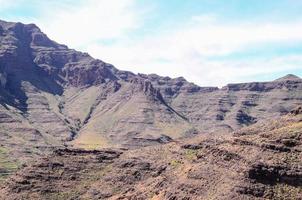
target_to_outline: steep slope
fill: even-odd
[[[76,144],[91,145],[95,148],[95,145],[89,141],[95,141],[95,138],[104,137],[101,139],[112,143],[104,146],[122,146],[127,147],[142,146],[159,143],[164,143],[169,141],[173,138],[178,138],[183,136],[183,130],[189,129],[190,125],[183,116],[179,115],[173,109],[166,105],[160,93],[154,89],[150,82],[137,80],[139,81],[128,83],[123,83],[120,85],[121,89],[101,100],[94,107],[81,129],[77,138],[73,143]]]
[[[291,75],[272,82],[258,83],[231,84],[221,89],[214,87],[200,87],[181,78],[172,79],[155,75],[134,74],[130,72],[118,70],[113,66],[100,60],[94,59],[86,53],[82,53],[68,48],[51,40],[35,25],[0,21],[0,144],[6,156],[11,152],[13,156],[8,160],[19,166],[25,161],[34,157],[49,153],[52,148],[69,146],[88,148],[121,147],[132,148],[169,142],[181,137],[189,137],[198,133],[212,132],[217,133],[226,133],[268,118],[274,118],[286,113],[302,101],[302,79]],[[3,171],[12,169],[6,167],[2,167]]]
[[[41,159],[34,164],[25,168],[9,179],[0,192],[7,199],[152,199],[302,199],[302,107],[277,120],[272,120],[266,123],[258,123],[229,135],[213,135],[209,136],[201,135],[191,140],[184,140],[162,145],[127,151],[117,150],[89,151],[67,149],[57,150],[52,156]]]
[[[69,49],[65,46],[52,41],[33,24],[26,25],[19,23],[15,23],[0,21],[0,83],[0,99],[1,103],[0,112],[1,119],[0,126],[1,147],[7,155],[12,154],[12,161],[16,166],[33,157],[50,152],[51,148],[67,145],[69,140],[77,139],[69,144],[90,148],[120,145],[125,141],[125,146],[134,146],[143,144],[142,140],[146,140],[144,145],[166,142],[172,139],[163,134],[163,129],[170,124],[164,124],[169,121],[180,124],[187,124],[186,120],[182,119],[174,110],[167,105],[159,92],[153,88],[151,83],[129,72],[119,71],[111,65],[92,58],[88,54]],[[4,166],[0,166],[3,171],[11,170]],[[156,121],[158,127],[154,126],[156,130],[150,131]],[[146,119],[137,119],[144,115]],[[123,135],[118,135],[123,128]],[[111,106],[117,106],[112,111]],[[129,109],[133,111],[128,113]],[[152,117],[156,116],[158,120]]]

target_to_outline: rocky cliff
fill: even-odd
[[[263,120],[275,118],[287,113],[293,108],[300,104],[302,100],[302,80],[298,77],[290,75],[271,82],[230,84],[220,89],[216,87],[201,87],[187,81],[183,77],[175,78],[163,77],[156,75],[135,74],[130,72],[119,70],[112,65],[91,57],[86,53],[79,52],[57,43],[48,38],[36,25],[0,21],[0,135],[2,155],[10,163],[14,163],[14,167],[0,167],[8,171],[20,165],[25,161],[37,155],[44,154],[57,147],[70,146],[91,149],[107,147],[116,147],[131,148],[169,142],[179,138],[205,133],[227,133]]]

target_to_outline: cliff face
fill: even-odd
[[[34,25],[0,21],[0,79],[1,83],[0,92],[0,136],[2,148],[12,152],[14,160],[19,162],[17,158],[21,155],[26,159],[46,152],[53,147],[68,145],[87,148],[114,147],[135,147],[167,142],[177,138],[188,137],[201,133],[229,132],[262,120],[274,118],[286,113],[302,101],[302,79],[290,75],[272,82],[258,83],[229,84],[221,89],[214,87],[200,87],[181,78],[162,77],[157,75],[134,74],[130,72],[118,70],[113,66],[100,60],[94,59],[86,53],[82,53],[68,48],[51,40]]]

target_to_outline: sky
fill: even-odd
[[[135,73],[154,73],[164,76],[177,77],[181,76],[201,86],[221,86],[231,83],[257,81],[268,81],[276,79],[287,74],[295,74],[302,77],[302,0],[170,0],[50,0],[46,1],[36,0],[16,0],[12,1],[0,0],[0,19],[8,21],[17,21],[25,23],[34,23],[53,40],[66,45],[71,48],[88,53],[94,57],[112,64],[119,69],[131,71]]]

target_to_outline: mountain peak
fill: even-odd
[[[288,74],[284,76],[275,80],[276,81],[281,81],[296,80],[301,80],[301,78],[293,74]]]

